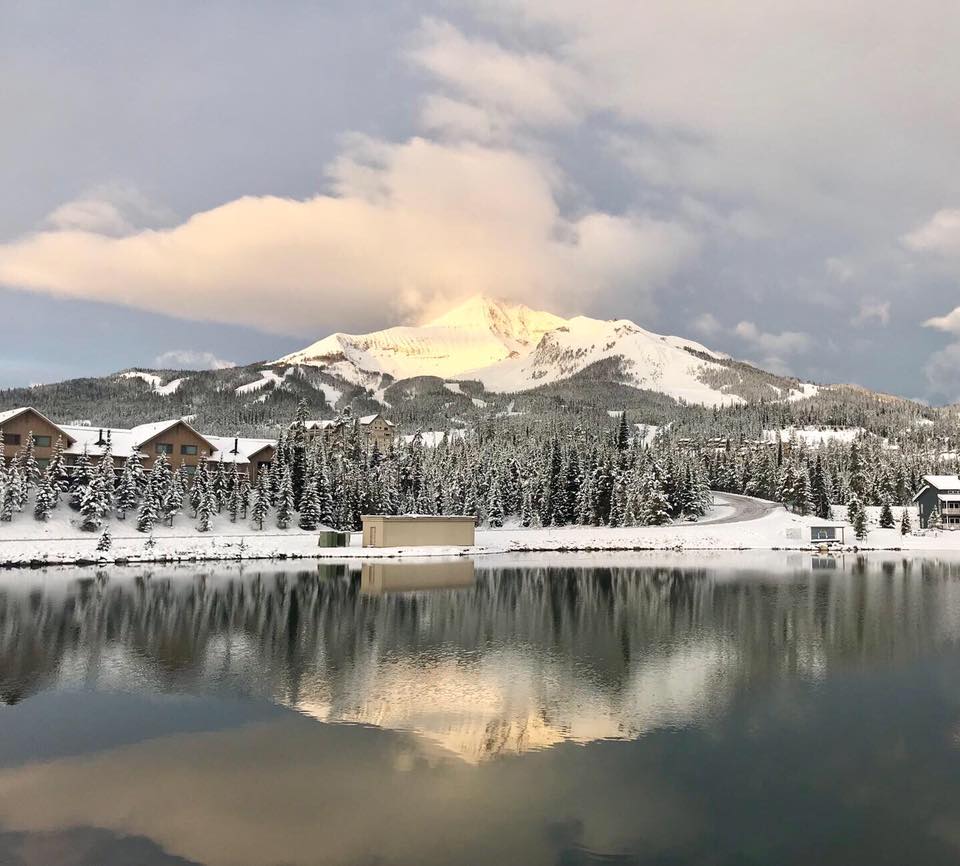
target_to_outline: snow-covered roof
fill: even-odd
[[[365,426],[370,424],[378,418],[382,417],[379,412],[370,415],[359,417],[359,423]],[[395,426],[394,423],[384,418],[386,425],[391,427]]]
[[[179,418],[135,426],[129,429],[121,428],[104,428],[89,426],[59,425],[75,441],[64,451],[69,454],[80,454],[85,447],[89,456],[101,455],[105,447],[103,443],[109,440],[113,455],[120,458],[126,458],[146,443],[180,423],[184,423],[199,437],[210,444],[212,452],[215,448],[210,437],[203,436],[185,421]]]
[[[939,494],[938,497],[938,501],[952,503],[960,503],[960,494]]]
[[[32,412],[52,426],[59,428],[57,429],[65,430],[64,426],[55,423],[41,412],[32,407],[21,407],[0,412],[0,425],[27,412]],[[69,432],[66,436],[70,437]]]
[[[253,456],[267,448],[276,446],[276,440],[238,437],[207,436],[206,439],[216,448],[211,459],[218,460],[222,459],[225,463],[248,464]]]
[[[927,475],[922,478],[925,483],[938,490],[951,489],[960,490],[960,476],[956,475]]]

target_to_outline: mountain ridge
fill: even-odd
[[[676,399],[711,407],[748,401],[735,391],[731,375],[721,382],[729,357],[687,338],[657,334],[627,319],[600,320],[580,315],[568,319],[513,302],[476,296],[423,325],[394,327],[365,334],[335,333],[274,363],[313,366],[355,382],[369,384],[372,376],[389,376],[396,380],[424,376],[480,381],[489,392],[515,393],[566,380],[593,364],[618,358],[623,376],[621,383],[660,393]],[[791,394],[805,395],[804,387],[792,388],[785,377],[774,377],[768,399],[789,399]]]

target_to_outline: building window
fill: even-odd
[[[196,474],[197,468],[196,466],[187,464],[183,464],[187,475],[192,477]]]
[[[157,454],[172,455],[173,451],[173,445],[170,443],[156,443],[155,450]]]
[[[37,447],[42,447],[47,448],[51,446],[51,437],[47,435],[34,435],[34,445]]]
[[[196,445],[182,444],[180,447],[180,454],[187,456],[196,456],[198,453],[198,448]]]
[[[5,444],[10,445],[19,446],[21,443],[21,434],[5,434]]]
[[[36,461],[38,465],[41,469],[46,469],[50,462],[50,458],[37,458]]]

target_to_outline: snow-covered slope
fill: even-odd
[[[364,335],[334,334],[276,363],[321,366],[334,375],[356,383],[385,372],[397,379],[428,375],[451,379],[480,380],[488,391],[503,393],[518,392],[568,379],[596,362],[614,360],[618,382],[690,402],[711,406],[745,401],[730,390],[731,375],[726,357],[689,340],[652,333],[628,320],[601,320],[580,316],[568,319],[509,302],[476,297],[425,325],[396,327]]]
[[[345,360],[360,370],[375,373],[388,373],[398,380],[423,375],[454,377],[469,369],[489,366],[512,356],[529,354],[546,332],[566,324],[564,320],[550,313],[536,312],[522,305],[475,298],[437,319],[417,327],[395,327],[364,335],[334,334],[302,350],[282,358],[278,363],[308,364],[320,366],[332,366]]]
[[[627,320],[604,321],[580,316],[569,320],[562,326],[546,334],[532,352],[524,356],[512,358],[486,368],[466,372],[463,377],[479,379],[488,390],[496,392],[517,392],[569,378],[594,363],[607,359],[619,359],[624,383],[659,392],[687,402],[711,405],[743,401],[738,397],[726,393],[702,380],[704,370],[722,371],[722,366],[707,359],[723,360],[724,356],[712,352],[702,345],[681,338],[662,336],[648,331]],[[699,357],[689,350],[708,357]]]

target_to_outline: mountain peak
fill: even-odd
[[[521,303],[478,295],[467,300],[438,317],[428,322],[424,327],[478,330],[488,331],[502,341],[512,353],[520,347],[533,347],[545,333],[567,324],[567,320],[548,312],[534,310]]]

